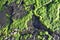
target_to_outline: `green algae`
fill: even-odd
[[[1,38],[0,36],[0,40],[2,40],[4,36],[10,35],[9,32],[13,31],[11,29],[15,28],[19,28],[20,32],[21,31],[26,28],[27,29],[28,28],[27,23],[28,21],[32,19],[32,15],[34,14],[39,17],[40,17],[40,21],[48,28],[49,28],[53,31],[58,30],[60,29],[60,20],[59,22],[60,18],[60,14],[59,16],[60,12],[59,14],[60,9],[59,11],[60,7],[59,9],[60,5],[59,7],[60,3],[59,4],[60,1],[58,0],[54,0],[54,2],[53,2],[50,0],[27,0],[29,1],[25,0],[23,1],[26,3],[22,6],[24,6],[26,11],[28,11],[27,15],[24,16],[20,19],[16,19],[18,20],[13,19],[13,22],[11,26],[10,25],[10,30],[8,30],[8,26],[4,27],[1,31],[0,29],[0,35],[3,31],[4,33],[2,34],[4,34]],[[48,40],[51,40],[52,36],[49,34],[47,33],[49,32],[44,31],[46,32],[40,32],[39,36],[38,34],[38,39],[40,40],[44,40],[43,35],[48,35],[49,36]],[[0,10],[2,10],[3,6],[6,2],[8,0],[4,0],[2,1],[4,2],[0,1],[1,7],[0,5]],[[20,34],[19,33],[15,34],[14,38],[15,36],[16,38],[16,40],[20,40],[19,39]],[[30,8],[30,4],[31,5],[34,4],[35,8],[35,10],[31,10]],[[33,36],[29,34],[28,34],[24,36],[25,40],[30,36]],[[12,3],[13,2],[15,1],[13,0],[14,1],[11,0],[7,2],[9,3],[8,4]],[[19,0],[15,3],[19,4],[20,0]],[[22,38],[22,36],[20,37]],[[48,6],[47,7],[47,5],[48,5]],[[8,16],[8,15],[7,14],[7,16]],[[8,23],[8,25],[9,25],[9,24]],[[22,40],[23,39],[21,39],[21,40]]]
[[[20,30],[24,30],[22,29],[27,28],[27,23],[31,18],[32,20],[32,14],[33,14],[31,10],[27,15],[20,19],[16,20],[14,20],[13,25],[12,23],[11,28],[20,28]]]
[[[9,2],[6,4],[9,5],[14,2],[16,1],[16,4],[20,4],[18,3],[22,0],[0,0],[0,11],[4,10],[4,5],[7,3],[5,2]]]
[[[56,30],[54,29],[59,27],[59,22],[56,21],[59,21],[59,14],[58,9],[59,11],[58,7],[59,9],[58,5],[59,7],[58,3],[59,4],[58,0],[55,0],[53,3],[52,0],[45,0],[47,1],[41,0],[35,0],[31,1],[31,4],[30,1],[31,0],[27,1],[26,0],[23,2],[27,3],[23,5],[26,6],[24,5],[29,5],[34,4],[35,8],[35,10],[33,11],[35,15],[40,17],[40,21],[45,25],[46,25],[46,27],[51,29],[52,31]],[[26,8],[26,10],[30,10],[30,7],[28,6],[24,8]],[[55,2],[56,2],[56,3],[55,4]],[[48,6],[47,7],[47,5],[48,5]],[[57,28],[57,30],[58,30],[58,29]]]

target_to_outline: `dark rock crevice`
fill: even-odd
[[[10,10],[10,15],[9,22],[8,31],[10,28],[10,26],[13,22],[13,18],[12,20],[14,10],[12,5],[11,7],[10,5],[10,9],[9,12]]]
[[[48,32],[51,36],[53,33],[53,31],[50,31],[52,30],[48,28],[40,22],[39,17],[38,17],[35,15],[33,15],[32,19],[34,28],[44,31],[48,31]]]
[[[53,35],[58,35],[56,36],[60,37],[60,34],[56,32],[54,32],[49,28],[48,28],[40,22],[39,17],[38,17],[35,15],[33,15],[32,18],[34,28],[42,31],[47,31],[53,38]],[[36,32],[38,31],[34,31],[34,35]]]

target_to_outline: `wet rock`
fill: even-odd
[[[13,6],[14,10],[13,15],[14,13],[13,19],[19,19],[28,13],[27,12],[26,10],[25,12],[24,6],[20,4],[12,3],[11,6]]]
[[[7,21],[6,12],[6,10],[2,11],[0,11],[0,28],[6,25]]]
[[[45,25],[40,22],[42,21],[40,21],[38,16],[34,15],[32,16],[33,24],[34,28],[44,31],[48,31],[48,32],[51,36],[53,33],[53,31],[45,26]]]
[[[0,26],[5,26],[7,23],[11,18],[12,17],[9,18],[5,15],[8,14],[9,14],[9,16],[13,15],[13,10],[14,12],[13,6],[11,6],[7,5],[7,6],[8,7],[4,6],[5,9],[2,11],[0,11]],[[9,20],[8,21],[8,19],[9,19]],[[11,20],[11,22],[12,22],[12,21]]]
[[[39,17],[38,17],[35,15],[32,16],[33,26],[36,28],[42,30],[46,30],[46,27],[42,25],[43,24],[39,21]]]

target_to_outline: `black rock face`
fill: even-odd
[[[33,26],[38,29],[45,30],[46,30],[46,29],[39,20],[39,17],[38,17],[34,15],[33,16],[32,18],[33,22]]]
[[[47,32],[51,35],[53,35],[53,31],[45,26],[46,25],[43,25],[39,19],[40,18],[35,15],[33,15],[32,18],[33,22],[33,26],[37,29],[44,31],[49,31]]]

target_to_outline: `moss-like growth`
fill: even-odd
[[[7,24],[7,26],[3,28],[1,28],[0,33],[2,36],[0,38],[0,40],[4,40],[2,39],[8,36],[10,37],[11,36],[15,37],[16,40],[22,40],[24,37],[24,40],[28,40],[27,39],[32,37],[34,35],[30,34],[29,34],[22,36],[21,33],[24,29],[28,30],[27,22],[30,20],[32,20],[32,15],[35,15],[39,17],[39,22],[40,20],[42,24],[46,26],[44,27],[46,27],[54,32],[54,31],[59,30],[60,30],[60,11],[59,13],[60,9],[59,11],[60,7],[60,3],[59,0],[23,0],[24,4],[22,5],[24,6],[26,11],[28,11],[27,15],[24,16],[20,19],[15,20],[17,19],[13,19],[13,23],[10,25],[10,29],[8,31],[8,25],[10,24]],[[42,31],[40,32],[36,35],[37,40],[38,39],[39,40],[45,40],[44,35],[47,35],[48,36],[48,40],[51,40],[52,36],[52,35],[49,34],[48,31]],[[8,1],[8,5],[15,1],[16,0],[1,0],[0,3],[1,7],[0,5],[0,9],[1,11],[4,7],[4,3],[5,5],[6,1]],[[11,30],[14,29],[15,29],[16,28],[20,30],[14,35],[9,34],[15,30]],[[18,4],[22,1],[21,0],[17,0],[16,3],[17,4]],[[32,10],[31,8],[33,5],[34,9]],[[8,16],[7,13],[6,16]],[[2,35],[2,34],[3,34],[4,35]]]

